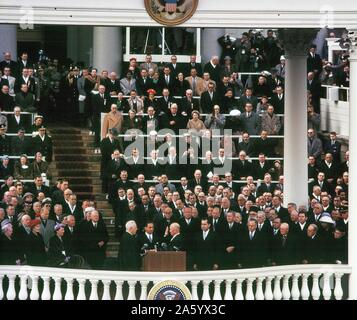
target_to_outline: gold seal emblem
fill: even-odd
[[[183,23],[190,19],[195,12],[197,8],[198,4],[198,0],[144,0],[146,9],[148,13],[154,20],[163,25],[172,26],[178,25]]]
[[[164,281],[156,284],[150,291],[148,296],[148,300],[191,300],[192,298],[191,294],[189,290],[186,285],[177,281],[173,281],[167,280],[169,281]]]

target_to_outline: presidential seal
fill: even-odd
[[[198,0],[144,0],[146,9],[149,15],[156,21],[161,24],[169,26],[173,26],[181,24],[185,22],[192,17],[196,10],[198,5]]]
[[[175,281],[164,281],[154,285],[154,286],[150,291],[148,296],[148,300],[190,300],[192,299],[191,294],[188,288],[183,284],[179,282]]]

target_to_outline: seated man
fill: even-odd
[[[20,106],[23,111],[28,112],[35,112],[37,111],[35,107],[35,95],[30,92],[27,84],[21,84],[20,92],[17,93],[15,97],[15,101],[16,105]]]

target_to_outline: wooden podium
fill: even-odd
[[[145,255],[143,259],[143,268],[142,266],[143,271],[164,272],[173,272],[186,271],[186,252],[180,251],[174,252],[176,251],[160,251],[156,252],[152,251],[148,251]]]

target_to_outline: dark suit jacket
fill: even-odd
[[[320,56],[320,55],[315,53],[315,57],[313,58],[309,52],[307,59],[307,72],[314,72],[314,70],[318,70],[318,73],[321,73],[322,69],[322,60]]]
[[[212,100],[208,91],[206,91],[201,94],[200,104],[202,112],[208,114],[212,113],[214,104],[215,105],[219,105],[220,103],[219,96],[217,92],[213,92],[213,95]]]
[[[240,180],[241,177],[245,177],[253,175],[253,167],[252,163],[246,160],[244,161],[244,165],[242,161],[238,159],[233,161],[233,165],[234,171],[233,170],[234,175],[234,178]]]
[[[270,163],[267,161],[265,161],[263,168],[261,168],[260,163],[261,162],[257,161],[253,163],[253,175],[254,179],[262,179],[263,181],[265,173],[267,173],[271,167]]]
[[[197,76],[202,77],[203,73],[202,67],[201,64],[197,63],[194,64],[188,63],[186,65],[185,63],[183,70],[184,68],[184,76],[186,77],[190,76],[191,72],[191,69],[195,68],[197,72]]]
[[[272,195],[275,189],[275,185],[274,184],[270,184],[269,188],[266,183],[261,183],[261,184],[257,189],[257,196],[261,196],[262,195],[266,192],[272,193]]]
[[[169,82],[167,85],[164,74],[159,77],[158,85],[159,93],[161,94],[163,89],[168,89],[170,93],[170,95],[173,95],[175,88],[176,81],[175,80],[175,75],[171,74],[170,73]]]
[[[272,257],[272,261],[279,265],[287,265],[296,264],[299,260],[299,249],[296,238],[293,234],[289,233],[286,240],[285,245],[283,245],[283,237],[280,233],[275,239],[273,246]]]
[[[28,120],[24,115],[20,116],[20,120],[19,124],[16,120],[14,115],[9,115],[8,118],[8,128],[7,132],[10,133],[17,133],[20,128],[24,128],[26,132],[29,132],[30,126],[30,124]]]
[[[242,252],[240,261],[244,267],[260,267],[266,263],[268,255],[268,250],[264,235],[256,230],[253,238],[250,241],[249,230],[245,230],[242,236]]]
[[[144,250],[153,250],[157,244],[160,244],[160,240],[158,236],[154,233],[152,236],[152,243],[146,235],[144,231],[137,236],[138,240],[138,244],[141,251],[142,249],[143,251],[144,245],[146,249]]]
[[[136,84],[137,92],[139,96],[146,96],[148,95],[147,90],[152,89],[154,86],[153,81],[151,78],[147,77],[145,83],[144,82],[143,77],[142,79],[141,77],[137,79]]]
[[[307,260],[309,264],[317,263],[315,264],[322,263],[326,263],[326,255],[327,253],[325,243],[324,245],[323,240],[317,233],[314,238],[306,237],[300,250],[300,259],[303,260]]]
[[[41,153],[45,158],[46,156],[46,162],[51,162],[52,160],[53,148],[52,141],[51,137],[50,137],[46,134],[43,142],[39,136],[34,137],[32,141],[33,150],[33,154],[35,154],[37,152],[41,152]]]
[[[140,248],[138,243],[138,239],[134,236],[126,232],[125,232],[122,237],[120,242],[118,254],[118,259],[119,269],[125,271],[139,271],[141,267]]]
[[[210,75],[210,79],[214,80],[217,83],[221,82],[220,81],[220,77],[221,69],[219,65],[218,65],[214,68],[210,62],[208,62],[204,67],[204,72],[208,72]]]
[[[101,98],[100,94],[96,94],[92,95],[92,104],[93,114],[98,116],[101,113],[108,113],[110,110],[110,106],[111,98],[109,94],[107,93],[104,94],[104,99]]]
[[[167,241],[168,247],[168,251],[184,251],[186,250],[185,246],[185,242],[183,236],[180,234],[174,237],[175,238],[169,237],[171,238]]]
[[[219,241],[218,237],[216,233],[210,230],[205,240],[203,238],[203,232],[201,231],[197,232],[194,238],[194,244],[193,251],[194,251],[192,264],[196,264],[199,270],[212,270],[214,264],[220,265],[222,261],[220,259],[220,254],[221,254],[220,250]]]

